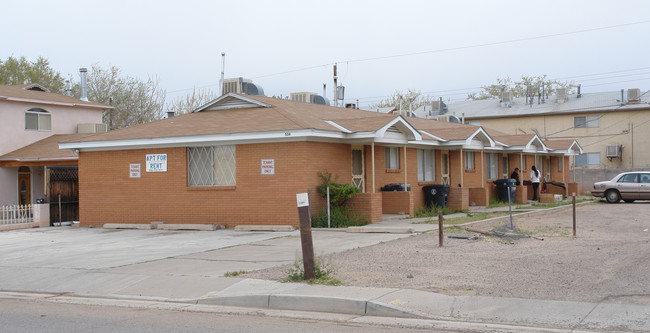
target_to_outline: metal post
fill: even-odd
[[[514,230],[512,213],[511,204],[511,191],[510,182],[507,183],[508,201],[509,211],[510,225],[510,229],[513,230]]]
[[[330,189],[331,188],[327,187],[327,216],[328,228],[332,227],[331,226],[330,220],[331,222],[330,215]]]
[[[308,218],[308,193],[297,193],[297,203],[299,216],[300,230],[302,250],[304,270],[304,277],[306,281],[316,277],[315,271],[313,243],[311,231],[311,224]]]
[[[62,222],[62,216],[61,199],[61,195],[59,192],[58,197],[59,214],[59,222]]]
[[[574,191],[572,194],[573,218],[573,236],[575,239],[576,235],[576,194]]]
[[[438,235],[439,243],[439,247],[442,247],[443,245],[443,216],[442,211],[441,209],[438,213],[438,225],[439,231]]]

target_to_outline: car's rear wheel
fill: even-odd
[[[632,199],[624,199],[624,202],[628,203],[632,203],[636,200]]]
[[[620,196],[617,190],[609,190],[605,193],[605,197],[608,203],[618,203],[620,200]]]

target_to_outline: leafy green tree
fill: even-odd
[[[37,83],[47,88],[52,92],[63,93],[65,86],[65,81],[59,72],[51,68],[48,60],[42,57],[38,57],[36,61],[29,61],[24,57],[17,58],[10,56],[4,61],[0,60],[0,84],[11,85],[19,85],[31,83]]]
[[[394,107],[403,110],[407,111],[410,110],[415,110],[423,105],[429,105],[433,102],[437,100],[434,96],[423,95],[419,90],[408,89],[407,91],[395,91],[395,93],[383,100],[376,104],[370,105],[371,109],[386,107]]]
[[[198,89],[194,88],[191,94],[187,94],[186,96],[179,97],[169,103],[168,108],[170,111],[174,111],[178,115],[188,113],[213,100],[218,97],[218,93],[212,91],[208,89],[196,90]]]
[[[104,115],[104,123],[108,124],[111,130],[149,122],[160,118],[164,115],[165,97],[165,90],[159,87],[159,77],[149,77],[145,80],[123,75],[118,67],[114,66],[107,68],[102,68],[94,64],[88,74],[88,99],[93,102],[109,105],[114,107]]]
[[[512,91],[514,97],[525,97],[528,87],[532,88],[532,93],[536,96],[540,93],[543,85],[544,89],[544,93],[548,95],[554,94],[558,88],[567,88],[567,92],[573,92],[576,86],[573,82],[565,81],[551,80],[547,79],[547,75],[533,76],[526,76],[522,75],[520,81],[513,82],[509,77],[503,78],[496,77],[496,83],[486,86],[482,86],[480,92],[473,92],[469,94],[466,99],[471,100],[500,99],[503,91]]]

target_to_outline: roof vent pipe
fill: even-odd
[[[70,80],[65,80],[65,95],[67,96],[71,96],[71,90],[72,92]]]
[[[581,84],[578,84],[577,91],[577,98],[580,98],[581,96]]]
[[[81,96],[80,100],[83,101],[88,101],[87,94],[87,68],[80,68],[79,70],[81,81]]]
[[[326,98],[326,83],[323,83],[323,97]]]
[[[621,105],[625,105],[624,93],[624,89],[621,89]]]

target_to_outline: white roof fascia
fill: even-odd
[[[571,145],[567,150],[568,154],[570,155],[574,155],[583,154],[583,150],[582,148],[576,140],[574,140],[574,141]],[[575,146],[578,150],[577,154],[576,151],[574,148]]]
[[[389,128],[395,125],[407,136],[409,140],[422,140],[421,134],[409,123],[400,115],[395,118],[378,130],[377,129],[375,137],[379,138],[383,137]]]
[[[345,133],[351,133],[353,132],[344,127],[338,124],[333,121],[327,120],[324,121],[329,124],[335,127]]]
[[[473,139],[480,134],[482,134],[488,141],[490,147],[494,147],[495,146],[495,142],[485,131],[482,127],[479,127],[476,131],[465,140],[465,144],[464,145],[468,147],[475,147],[475,145],[471,143]],[[482,142],[483,140],[478,139]]]
[[[543,151],[545,152],[549,150],[549,149],[540,138],[536,135],[534,135],[534,137],[527,143],[526,148],[527,150],[531,150],[535,148],[533,148],[534,141],[538,141],[541,144],[542,150]],[[541,151],[536,151],[539,152]]]
[[[194,136],[172,137],[141,139],[133,139],[102,141],[70,142],[59,143],[59,149],[66,149],[106,150],[135,149],[132,147],[149,147],[153,148],[168,147],[182,147],[194,145],[228,142],[248,143],[253,142],[271,142],[280,139],[311,138],[316,137],[328,139],[343,139],[366,138],[372,138],[374,135],[356,136],[350,136],[340,132],[308,129],[302,129],[298,130],[291,130],[267,132],[247,133],[239,133],[208,135]]]
[[[72,107],[83,107],[99,109],[103,110],[108,109],[113,109],[113,106],[102,106],[94,104],[69,103],[40,100],[12,97],[8,97],[0,96],[0,98],[4,97],[4,99],[8,101],[29,103],[49,105],[65,106]]]
[[[446,142],[449,141],[442,138],[436,136],[426,131],[422,130],[419,131],[419,132],[428,136],[438,141],[442,142]]]
[[[50,161],[74,161],[78,160],[78,157],[63,157],[59,158],[0,158],[0,161],[6,161],[25,162],[29,162]]]
[[[242,108],[261,107],[270,108],[271,106],[270,104],[264,103],[251,98],[231,93],[228,93],[217,98],[207,103],[192,111],[192,113],[196,112],[200,112],[208,109],[212,110],[216,110],[235,109]],[[213,107],[229,98],[239,99],[243,103],[237,104],[219,107],[219,106]]]

